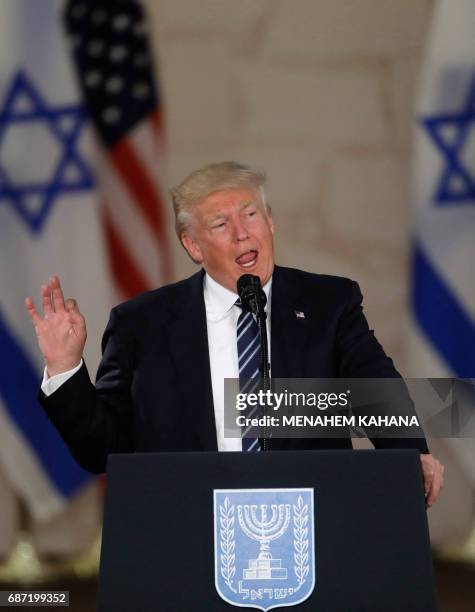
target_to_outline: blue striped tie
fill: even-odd
[[[239,298],[235,303],[241,310],[238,320],[237,327],[237,342],[239,369],[240,391],[243,393],[250,393],[259,385],[260,379],[259,370],[261,363],[261,353],[259,329],[256,321],[251,313],[243,310],[241,301]],[[244,437],[249,428],[243,428],[242,447],[243,451],[260,451],[261,449],[258,438]],[[253,407],[251,411],[246,411],[245,416],[250,417],[257,416],[257,407]]]

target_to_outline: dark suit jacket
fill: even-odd
[[[104,472],[108,453],[168,451],[217,450],[217,442],[212,393],[203,286],[204,272],[200,271],[189,279],[143,294],[113,309],[102,342],[103,357],[99,367],[95,386],[91,383],[85,366],[49,397],[40,394],[40,400],[51,422],[56,426],[75,457],[87,469],[94,472]],[[271,320],[271,346],[272,376],[276,378],[395,377],[399,375],[369,328],[362,311],[362,296],[357,283],[348,279],[310,273],[276,266],[273,276]],[[351,439],[273,439],[269,440],[271,449],[351,448]],[[372,441],[378,447],[415,447],[427,453],[425,439],[389,440]],[[305,312],[305,318],[296,318],[295,311]]]

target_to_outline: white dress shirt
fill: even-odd
[[[224,438],[224,378],[239,378],[236,330],[240,309],[234,305],[239,296],[219,284],[206,273],[204,280],[204,294],[212,388],[218,448],[219,451],[242,451],[242,442],[240,438]],[[45,367],[41,389],[46,396],[50,395],[79,370],[82,365],[82,359],[77,367],[49,378]],[[267,297],[267,327],[270,361],[270,310],[272,277],[263,288]]]

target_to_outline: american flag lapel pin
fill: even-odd
[[[295,314],[296,318],[299,319],[305,319],[305,313],[302,311],[297,311],[296,309]]]

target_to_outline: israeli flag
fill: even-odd
[[[413,266],[413,310],[419,329],[435,359],[440,362],[439,371],[467,378],[475,376],[475,278],[473,267],[475,260],[475,39],[473,35],[475,24],[475,6],[471,0],[460,0],[455,3],[447,1],[438,6],[434,31],[430,42],[429,59],[423,75],[418,109],[419,129],[415,145],[414,191],[417,218]]]
[[[77,297],[88,322],[89,337],[100,338],[112,299],[99,226],[97,204],[92,171],[93,164],[89,129],[74,80],[57,3],[53,1],[3,0],[0,4],[0,448],[0,468],[25,501],[36,519],[45,520],[64,507],[70,497],[91,478],[74,461],[57,433],[48,421],[36,399],[43,372],[43,365],[35,334],[24,307],[26,295],[36,297],[38,307],[39,285],[52,274],[59,274],[69,297]],[[99,359],[98,347],[92,346],[86,360],[93,371]]]
[[[309,488],[296,489],[239,489],[214,491],[215,578],[215,585],[220,596],[232,605],[263,610],[296,605],[307,599],[314,590],[315,581],[314,510],[314,490]]]
[[[415,228],[413,244],[411,309],[413,327],[410,370],[412,376],[475,378],[475,59],[475,3],[471,0],[441,0],[435,5],[425,64],[423,68],[418,99],[414,151],[413,191],[415,212]],[[475,475],[475,451],[471,440],[457,440],[457,453],[468,474]]]

